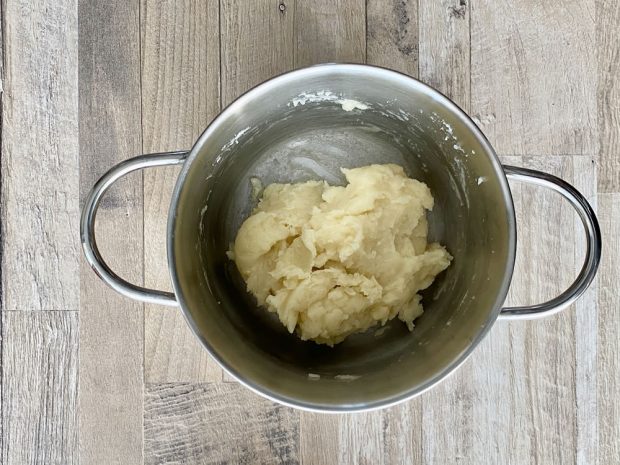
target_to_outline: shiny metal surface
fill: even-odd
[[[87,202],[82,219],[82,240],[88,261],[106,282],[123,294],[139,300],[173,305],[178,302],[190,327],[211,355],[235,378],[257,393],[284,404],[308,410],[330,412],[369,410],[395,404],[423,392],[455,370],[480,343],[501,312],[514,267],[516,236],[514,209],[506,176],[489,142],[466,114],[440,93],[408,76],[373,66],[328,64],[294,71],[274,78],[247,92],[222,112],[204,132],[187,157],[173,193],[168,222],[168,259],[175,295],[145,289],[123,281],[108,268],[98,252],[94,238],[94,221],[100,197],[117,178],[134,169],[183,162],[184,153],[143,157],[119,165],[98,182]],[[428,183],[435,198],[435,207],[429,215],[430,237],[446,246],[454,258],[452,265],[423,294],[424,314],[410,333],[400,321],[390,321],[382,331],[372,330],[352,336],[333,348],[302,341],[287,332],[274,315],[258,307],[226,254],[242,221],[249,215],[257,200],[252,195],[252,178],[258,178],[263,184],[323,179],[335,185],[344,181],[340,168],[362,166],[372,163],[399,163],[409,175]],[[590,282],[581,281],[579,291]],[[595,269],[589,266],[588,279]]]
[[[554,190],[567,199],[579,215],[586,233],[586,252],[583,266],[574,282],[560,295],[546,302],[532,306],[512,307],[502,309],[500,316],[503,319],[528,319],[549,316],[566,308],[575,302],[588,288],[595,276],[601,259],[602,241],[599,225],[595,214],[592,208],[585,198],[572,186],[565,181],[550,174],[524,168],[509,166],[503,166],[509,179],[536,185]]]
[[[119,179],[131,172],[146,168],[173,165],[183,163],[189,152],[171,152],[157,154],[143,155],[125,161],[115,166],[100,178],[89,194],[82,210],[80,228],[80,235],[82,246],[86,260],[98,276],[108,285],[117,292],[127,297],[144,302],[170,306],[178,305],[174,294],[172,293],[144,288],[128,282],[111,270],[101,255],[96,242],[95,226],[97,213],[101,199],[108,189]]]
[[[352,411],[379,408],[410,398],[438,382],[465,360],[495,322],[505,298],[513,269],[515,252],[515,218],[507,179],[490,145],[470,119],[448,99],[415,79],[383,69],[359,65],[324,65],[299,70],[268,81],[239,98],[218,117],[196,143],[178,179],[169,218],[169,259],[175,292],[191,327],[210,353],[231,374],[248,387],[269,398],[299,408],[323,411]],[[250,179],[257,176],[263,184],[320,179],[342,183],[340,168],[387,162],[399,163],[412,176],[429,184],[437,203],[429,219],[432,238],[446,245],[455,261],[423,295],[424,313],[411,334],[399,320],[390,322],[383,333],[373,330],[353,336],[333,348],[302,341],[287,332],[273,315],[258,307],[226,254],[238,228],[253,208]],[[368,109],[342,109],[352,99]]]

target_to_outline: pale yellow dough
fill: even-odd
[[[445,248],[436,243],[428,245],[426,211],[433,208],[433,198],[429,189],[424,183],[408,178],[400,166],[389,164],[342,170],[348,182],[347,187],[333,187],[322,181],[313,181],[297,184],[272,184],[266,187],[256,209],[240,228],[231,254],[250,291],[262,306],[275,313],[291,333],[296,330],[301,339],[331,345],[338,343],[352,333],[363,331],[379,323],[384,324],[397,315],[412,331],[413,320],[423,313],[419,291],[428,287],[439,273],[448,267],[452,258]]]

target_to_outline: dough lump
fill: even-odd
[[[289,332],[296,332],[301,339],[331,345],[341,342],[350,334],[363,331],[379,323],[383,324],[397,316],[412,330],[414,320],[423,313],[419,291],[428,287],[439,273],[448,267],[452,258],[443,246],[436,243],[428,244],[426,210],[433,209],[433,198],[426,184],[407,177],[401,166],[389,164],[342,170],[349,184],[345,186],[329,186],[325,181],[312,181],[296,184],[271,184],[265,188],[261,200],[251,216],[240,227],[230,256],[235,262],[250,291],[261,305],[276,313]]]

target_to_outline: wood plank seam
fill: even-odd
[[[467,7],[468,25],[469,39],[468,37],[469,45],[469,53],[468,51],[469,59],[469,92],[468,94],[469,96],[468,109],[470,113],[472,109],[472,72],[471,74],[472,66],[472,53],[471,49],[472,39],[472,11],[471,2],[475,0],[459,0],[460,9],[461,8]]]
[[[3,60],[2,147],[2,240],[5,244],[1,258],[4,269],[2,291],[3,309],[13,309],[23,305],[36,311],[56,308],[75,309],[78,305],[79,240],[77,233],[79,212],[78,197],[79,155],[77,147],[78,129],[78,95],[74,80],[78,68],[77,37],[77,18],[74,0],[55,2],[49,0],[32,3],[21,0],[5,0],[2,5]],[[28,40],[36,38],[41,47],[32,47]],[[8,277],[7,270],[15,270]]]
[[[2,153],[3,123],[3,115],[4,85],[5,53],[4,49],[5,43],[4,30],[5,32],[4,1],[0,1],[0,257],[4,255],[4,226],[3,222],[5,205],[3,183],[3,172],[1,158],[5,155]],[[4,446],[4,423],[3,419],[4,413],[4,402],[2,402],[4,386],[1,380],[1,374],[4,368],[4,339],[2,336],[4,330],[2,314],[4,307],[3,282],[4,282],[2,262],[0,258],[0,451],[2,451]],[[1,452],[0,454],[0,465],[4,462]]]
[[[219,73],[218,83],[219,103],[219,110],[220,112],[224,109],[222,84],[223,80],[223,74],[222,55],[223,51],[222,30],[222,0],[218,0],[218,51]]]
[[[5,45],[5,29],[4,2],[0,0],[0,158],[4,156],[2,152],[3,143],[3,117],[4,85],[5,53],[4,49]],[[6,204],[4,197],[3,180],[3,163],[0,162],[0,218],[4,219],[4,211]],[[3,270],[0,258],[0,311],[4,311],[4,303],[3,286],[4,288]],[[0,257],[4,256],[4,221],[0,221]],[[1,423],[0,425],[0,443],[1,441]],[[1,329],[1,321],[0,323],[0,331]],[[0,346],[0,351],[2,350]],[[1,412],[1,404],[0,409]]]
[[[56,312],[38,311],[4,312],[1,317],[4,321],[2,337],[4,345],[8,341],[5,363],[2,368],[3,439],[0,461],[9,464],[43,463],[48,464],[77,464],[77,425],[78,421],[77,400],[78,344],[79,320],[77,311]]]

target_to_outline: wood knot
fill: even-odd
[[[459,0],[459,5],[457,6],[450,6],[448,9],[448,13],[449,17],[452,17],[458,19],[465,19],[467,11],[467,1],[465,0]]]

